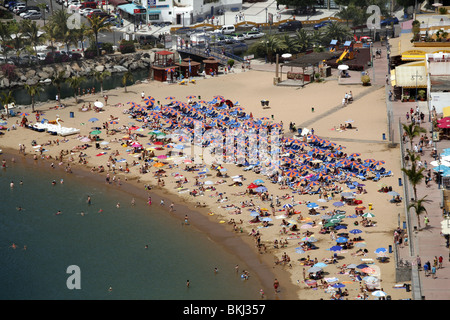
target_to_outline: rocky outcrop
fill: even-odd
[[[61,71],[65,71],[65,77],[80,76],[89,77],[93,71],[108,71],[111,73],[120,73],[128,70],[132,70],[148,69],[151,65],[152,52],[139,52],[128,54],[115,54],[103,56],[97,59],[92,59],[75,61],[63,63],[57,63],[46,65],[41,65],[25,68],[15,68],[15,77],[9,78],[0,70],[0,89],[10,88],[18,86],[31,85],[39,82],[44,83],[48,83],[51,78]]]

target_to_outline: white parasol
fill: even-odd
[[[338,68],[338,70],[348,70],[349,68],[349,66],[347,65],[341,64],[343,65],[339,65]]]
[[[94,106],[98,108],[103,108],[104,106],[105,105],[101,102],[99,101],[95,101],[97,102],[94,102]]]

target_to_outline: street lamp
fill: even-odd
[[[415,88],[416,87],[415,101],[417,101],[417,92],[418,86],[417,82],[419,78],[421,80],[423,79],[422,75],[418,75],[418,70],[416,70],[416,74],[411,76],[411,80],[414,80],[415,78],[416,84]]]
[[[268,9],[266,6],[265,10],[266,14],[266,25],[268,22]]]

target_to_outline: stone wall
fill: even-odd
[[[57,63],[23,68],[16,67],[14,71],[15,75],[9,78],[0,70],[0,89],[10,88],[23,86],[26,84],[33,85],[39,82],[45,83],[49,83],[52,77],[61,71],[65,71],[66,78],[74,76],[83,76],[87,77],[91,76],[92,71],[102,71],[106,70],[112,73],[124,72],[128,70],[149,69],[151,62],[152,52],[141,52],[126,54],[114,54],[103,56],[99,58],[61,63]]]

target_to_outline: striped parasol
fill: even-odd
[[[155,98],[154,98],[150,96],[149,96],[145,98],[144,99],[144,103],[148,106],[153,106],[155,103]]]

